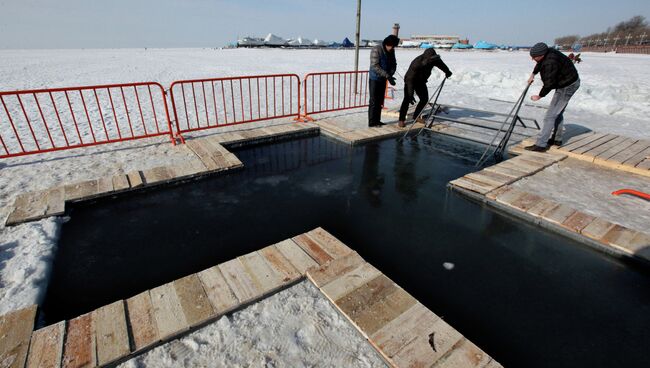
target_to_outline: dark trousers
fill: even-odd
[[[399,116],[399,121],[405,121],[409,105],[411,100],[413,99],[414,93],[418,95],[419,101],[413,115],[413,120],[417,117],[427,104],[429,98],[428,93],[428,89],[425,83],[413,84],[406,81],[404,89],[404,98],[401,105]]]
[[[379,123],[381,118],[381,112],[384,102],[386,83],[385,79],[380,80],[376,80],[370,79],[369,84],[369,104],[368,117],[369,125],[374,125]]]

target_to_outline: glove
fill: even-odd
[[[393,86],[397,85],[396,84],[396,80],[395,78],[391,76],[391,77],[388,78],[389,83]]]
[[[446,74],[446,78],[450,78],[451,77],[453,73],[450,71],[447,73]]]

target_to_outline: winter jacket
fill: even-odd
[[[427,49],[423,54],[415,58],[411,63],[404,77],[405,82],[411,84],[426,84],[434,66],[443,71],[447,77],[451,73],[448,67],[436,53],[434,49]]]
[[[543,59],[537,63],[533,71],[533,74],[541,73],[541,78],[544,84],[539,93],[539,97],[544,97],[552,90],[566,87],[577,81],[579,78],[578,73],[572,61],[560,51],[553,49],[549,49],[547,53]]]
[[[371,51],[370,58],[370,66],[369,75],[370,79],[378,81],[385,80],[393,76],[396,70],[396,61],[394,49],[390,52],[387,52],[383,45],[376,45]]]

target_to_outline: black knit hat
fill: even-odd
[[[386,46],[391,46],[395,47],[398,46],[400,40],[397,36],[393,35],[388,35],[383,41],[383,45]]]
[[[548,47],[546,43],[541,42],[536,44],[530,49],[530,56],[533,57],[541,56],[545,55],[548,51]]]

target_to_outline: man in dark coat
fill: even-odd
[[[373,48],[370,55],[369,84],[369,108],[368,112],[369,126],[380,126],[385,124],[380,122],[381,115],[381,111],[384,101],[386,83],[387,81],[394,86],[396,82],[393,76],[396,70],[395,48],[399,43],[399,38],[391,34],[383,40],[382,45],[378,45]]]
[[[428,89],[426,84],[434,66],[438,68],[444,72],[447,79],[453,74],[434,49],[430,48],[425,50],[423,54],[415,58],[411,63],[404,77],[405,82],[404,93],[404,98],[401,105],[398,126],[404,127],[409,104],[414,103],[414,91],[420,100],[413,114],[413,120],[417,119],[429,100]]]
[[[578,73],[572,61],[560,51],[550,48],[544,43],[538,43],[530,49],[531,58],[537,63],[528,81],[532,83],[536,74],[541,74],[543,86],[538,95],[531,96],[532,101],[537,101],[544,97],[554,89],[556,90],[545,116],[542,129],[534,145],[525,147],[526,150],[542,152],[547,150],[549,145],[562,145],[563,114],[571,98],[581,85]]]

